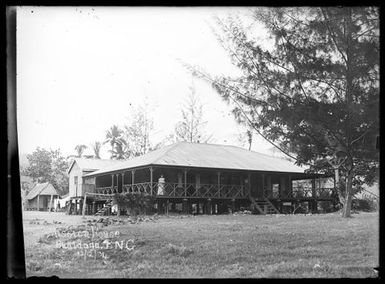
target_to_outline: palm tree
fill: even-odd
[[[86,145],[80,144],[76,146],[75,149],[77,153],[77,157],[79,157],[79,159],[82,155],[84,151],[87,147]]]
[[[115,150],[113,154],[114,158],[115,158],[118,160],[124,159],[128,157],[129,155],[128,156],[127,141],[126,143],[125,139],[121,138],[116,144]]]
[[[123,132],[117,125],[113,125],[106,133],[106,139],[104,143],[103,144],[109,143],[111,145],[111,149],[110,151],[112,160],[114,158],[120,159],[124,158],[124,151],[126,144],[127,144],[125,140],[122,136]]]
[[[95,156],[96,159],[100,159],[100,150],[102,145],[101,142],[97,141],[96,141],[90,145],[92,146]]]

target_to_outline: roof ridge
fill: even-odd
[[[248,152],[251,152],[266,156],[267,157],[278,159],[285,160],[285,159],[280,157],[276,157],[271,155],[259,152],[252,150],[248,150],[244,148],[238,146],[230,145],[226,145],[224,146],[229,146],[238,148]]]
[[[191,144],[202,145],[217,146],[228,147],[232,147],[238,149],[240,149],[247,152],[252,152],[257,154],[266,156],[267,157],[283,160],[285,160],[285,159],[280,157],[276,157],[271,155],[259,152],[252,150],[248,150],[242,147],[234,145],[223,144],[211,143],[202,143],[183,141],[179,141],[181,142],[177,142],[174,144],[183,143]]]
[[[160,156],[163,156],[168,153],[171,149],[174,149],[177,145],[182,143],[185,142],[187,141],[180,141],[175,143],[167,146],[170,147]],[[159,157],[154,160],[151,162],[154,164],[162,157]]]
[[[41,183],[42,187],[41,185],[42,188],[38,191],[37,195],[39,195],[49,184],[49,182],[48,182]]]
[[[85,160],[90,161],[88,160],[99,161],[119,161],[121,160],[106,159],[91,158],[75,157],[74,160]]]

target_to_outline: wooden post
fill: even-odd
[[[262,174],[262,195],[263,197],[263,193],[265,188],[265,174]]]
[[[51,193],[50,199],[49,208],[48,207],[49,213],[52,209],[53,196]]]
[[[167,198],[166,205],[166,209],[165,207],[166,211],[166,215],[170,214],[169,213],[169,201]]]
[[[186,198],[187,194],[187,171],[185,168],[184,173],[184,195]]]
[[[135,170],[133,170],[131,171],[132,181],[132,190],[134,193],[134,189],[135,175]]]
[[[220,180],[221,172],[217,172],[217,179],[219,194],[219,198],[221,196],[220,187]]]
[[[288,193],[288,197],[292,197],[292,182],[291,175],[289,175],[288,178],[288,191],[287,189]]]
[[[251,197],[251,174],[252,173],[248,172],[248,197]]]
[[[112,179],[111,188],[111,193],[112,193],[114,185],[114,176],[112,173],[111,178],[112,178],[111,181]]]
[[[37,211],[40,211],[40,195],[38,195],[37,198]]]
[[[264,197],[269,197],[271,194],[272,187],[271,186],[271,175],[267,175],[266,178],[266,186],[267,196],[264,195]]]
[[[206,206],[207,210],[207,214],[211,215],[212,213],[212,208],[211,199],[208,199],[207,202]]]
[[[87,195],[85,192],[85,196],[83,202],[82,215],[85,216],[85,214],[87,203],[86,204],[87,199]]]
[[[122,179],[122,188],[121,192],[123,193],[124,191],[124,172],[121,173]]]
[[[75,198],[74,202],[75,200],[74,214],[75,215],[77,215],[77,198]]]
[[[316,200],[312,200],[310,201],[311,205],[311,210],[312,214],[317,213],[318,209],[317,202]]]
[[[315,178],[312,178],[312,182],[311,180],[312,184],[311,182],[312,196],[314,198],[316,198],[316,187],[315,189],[316,185]]]
[[[282,198],[286,192],[286,185],[285,180],[286,182],[285,176],[282,176],[280,179],[279,195],[280,198]]]
[[[264,173],[260,173],[262,174],[255,174],[257,178],[257,184],[255,188],[255,193],[253,197],[259,199],[263,198],[264,186],[265,179],[264,177]]]
[[[188,201],[187,199],[183,199],[182,206],[183,215],[184,214],[188,214]]]
[[[231,202],[231,208],[233,214],[235,211],[235,199],[232,199]]]
[[[151,167],[149,168],[150,172],[150,186],[151,194],[152,196],[154,192],[153,187],[153,167]]]
[[[94,200],[92,203],[92,214],[94,215],[96,212],[96,203]]]

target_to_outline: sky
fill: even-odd
[[[189,94],[189,88],[193,82],[198,97],[203,106],[203,118],[207,123],[205,129],[213,138],[212,143],[242,146],[236,137],[246,129],[236,123],[231,113],[231,107],[206,83],[192,76],[182,65],[180,61],[199,66],[212,75],[236,76],[240,72],[231,63],[229,55],[220,45],[211,29],[215,25],[213,16],[225,17],[230,14],[246,18],[250,13],[250,8],[228,8],[104,7],[32,7],[24,6],[17,9],[17,113],[19,153],[31,153],[38,147],[49,149],[60,149],[65,156],[75,154],[75,146],[80,144],[90,145],[93,141],[104,141],[106,131],[114,124],[121,126],[128,122],[130,107],[141,105],[147,99],[155,125],[151,138],[155,144],[173,131],[175,125],[181,118],[181,110]],[[252,150],[271,155],[271,145],[255,133]],[[108,158],[108,145],[102,148],[101,158]],[[257,31],[264,32],[261,27],[253,26]],[[87,149],[84,154],[92,154],[92,149]]]

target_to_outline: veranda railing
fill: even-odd
[[[240,185],[222,185],[218,186],[218,184],[202,184],[198,185],[194,183],[183,184],[177,183],[166,183],[162,184],[155,182],[154,183],[146,182],[145,183],[127,184],[123,185],[121,192],[140,193],[144,193],[154,195],[174,197],[179,197],[181,198],[186,197],[209,198],[241,198],[246,197],[246,191],[244,186]],[[118,192],[118,186],[110,187],[99,187],[94,190],[98,193],[102,193],[109,194]]]
[[[306,198],[327,199],[331,199],[335,197],[335,192],[334,188],[318,188],[314,190],[314,194],[313,195],[313,190],[310,188],[298,187],[293,187],[291,192],[277,192],[269,191],[265,189],[264,191],[264,195],[262,195],[266,198],[274,199],[281,198],[291,198],[295,199]]]

